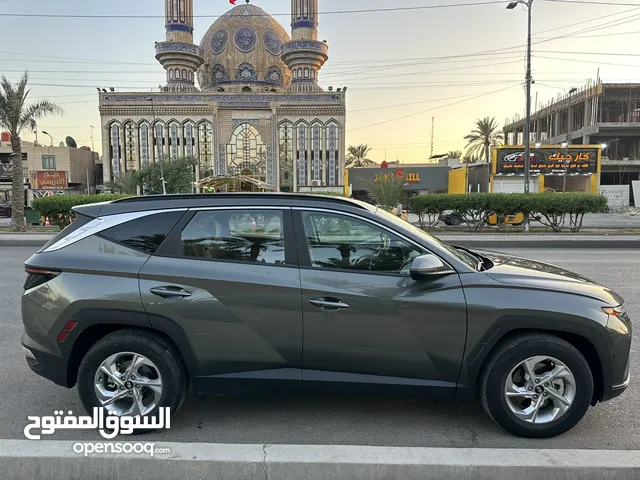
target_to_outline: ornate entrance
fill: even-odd
[[[247,178],[252,178],[261,182],[266,182],[266,173],[267,169],[266,154],[267,149],[257,129],[251,123],[242,123],[235,128],[232,134],[229,144],[227,144],[227,173],[232,176],[239,176]],[[241,191],[251,191],[253,186],[244,181],[241,187]]]

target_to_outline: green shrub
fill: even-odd
[[[68,225],[73,221],[74,216],[72,208],[76,206],[102,202],[106,202],[128,197],[130,195],[108,194],[100,195],[56,195],[49,197],[36,198],[32,202],[32,208],[40,213],[43,217],[49,217],[50,223],[58,226],[62,229]]]
[[[578,232],[582,229],[583,218],[586,213],[597,213],[605,211],[607,207],[607,199],[601,195],[580,192],[552,193],[553,192],[524,194],[484,193],[441,195],[443,194],[414,196],[410,200],[411,211],[419,216],[421,228],[429,228],[438,224],[443,212],[447,210],[453,210],[459,213],[471,230],[477,231],[481,229],[488,215],[494,213],[498,216],[498,225],[502,227],[502,219],[507,215],[511,215],[521,212],[526,215],[533,214],[541,219],[541,223],[552,228],[554,232],[560,232],[565,224],[565,220],[568,214],[572,232]]]

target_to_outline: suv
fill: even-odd
[[[233,395],[272,392],[336,392],[410,395],[432,393],[451,398],[464,398],[476,392],[489,415],[505,430],[524,437],[549,437],[563,433],[578,423],[590,406],[622,394],[629,382],[629,354],[632,334],[623,299],[609,289],[567,271],[530,260],[450,246],[381,209],[362,202],[331,197],[285,194],[217,194],[139,197],[74,208],[77,220],[27,260],[22,310],[25,331],[22,340],[28,364],[35,372],[65,387],[77,386],[84,408],[102,407],[118,415],[154,415],[161,406],[178,411],[190,386],[195,393]]]

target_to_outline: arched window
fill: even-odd
[[[200,165],[200,176],[203,178],[212,175],[213,169],[213,124],[207,121],[199,124],[198,127],[198,161]]]
[[[153,147],[153,156],[154,162],[158,162],[164,157],[165,147],[165,136],[164,132],[165,126],[162,121],[158,121],[154,124]]]
[[[176,160],[182,155],[181,148],[181,139],[182,135],[180,131],[181,130],[180,125],[176,122],[171,122],[169,125],[169,143],[170,147],[169,151],[171,160]]]
[[[124,165],[126,171],[130,171],[137,170],[137,157],[136,153],[137,149],[136,142],[136,137],[137,137],[135,124],[131,121],[127,121],[124,125],[123,129],[124,151]]]
[[[139,140],[138,144],[139,146],[138,151],[138,155],[140,159],[140,167],[148,166],[150,157],[149,146],[149,138],[150,128],[148,123],[144,122],[138,126]]]
[[[309,155],[308,151],[309,135],[308,131],[309,129],[308,125],[304,122],[299,122],[296,126],[296,166],[297,184],[298,190],[300,186],[306,186],[309,184],[308,171],[308,167]]]
[[[182,142],[184,146],[184,155],[187,157],[193,157],[195,148],[195,126],[192,121],[187,121],[182,124],[183,137]]]
[[[252,89],[250,87],[246,86],[244,88],[243,86],[242,92],[252,92]]]
[[[310,150],[311,168],[311,176],[312,184],[317,186],[325,184],[324,173],[325,170],[323,162],[325,155],[323,155],[324,141],[324,129],[323,124],[317,120],[311,124],[311,146]]]
[[[340,155],[345,153],[339,151],[340,145],[340,135],[341,135],[339,123],[332,119],[325,127],[326,137],[326,152],[327,176],[327,184],[331,186],[335,186],[340,184],[340,176],[342,163],[340,159]]]
[[[110,127],[110,145],[111,167],[111,172],[110,179],[113,181],[119,176],[120,172],[120,160],[121,156],[120,147],[120,126],[117,122],[113,122]]]
[[[228,173],[234,175],[252,176],[266,182],[266,145],[264,144],[258,131],[254,126],[248,123],[242,123],[236,127],[227,146]]]
[[[279,159],[280,191],[285,192],[294,192],[294,151],[295,140],[293,123],[286,122],[279,125]]]

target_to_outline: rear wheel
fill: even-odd
[[[518,436],[534,438],[546,438],[559,435],[571,429],[581,420],[590,405],[594,389],[593,377],[587,361],[577,349],[561,338],[545,334],[530,334],[513,338],[500,345],[489,358],[481,376],[480,392],[482,405],[493,420],[506,430]]]
[[[450,220],[450,225],[457,226],[459,226],[461,223],[461,219],[460,217],[456,215],[457,216],[452,216]]]
[[[180,408],[186,396],[187,386],[187,374],[182,361],[174,347],[161,337],[148,332],[124,330],[107,335],[92,346],[81,362],[78,374],[78,389],[81,400],[87,412],[92,413],[93,407],[102,407],[107,411],[119,416],[156,416],[160,407],[170,407],[172,416]]]

